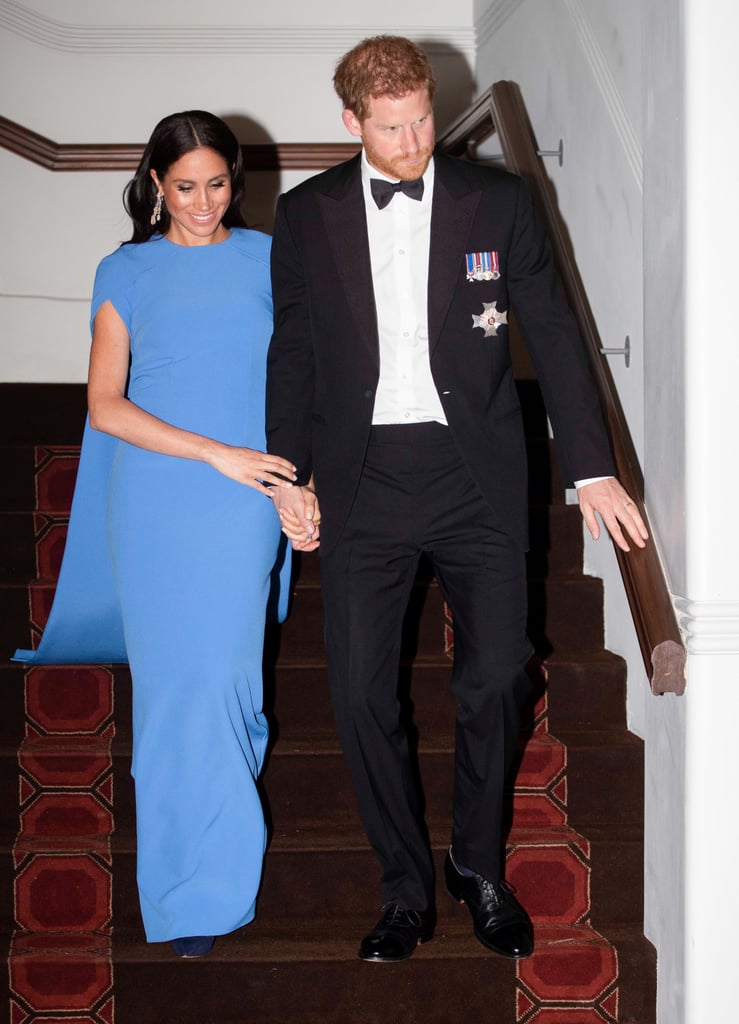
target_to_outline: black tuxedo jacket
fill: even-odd
[[[527,462],[520,409],[512,373],[506,324],[487,334],[473,322],[491,302],[500,314],[513,308],[537,372],[553,428],[562,472],[567,481],[615,473],[596,393],[577,326],[567,306],[543,229],[535,216],[528,188],[521,179],[508,173],[436,155],[428,281],[429,354],[432,374],[453,438],[502,529],[522,545],[527,539]],[[293,460],[303,483],[313,471],[322,513],[322,551],[330,550],[340,535],[356,491],[366,451],[379,372],[379,347],[359,156],[306,181],[279,198],[271,257],[276,322],[268,356],[267,433],[269,451]],[[467,253],[497,253],[499,278],[468,281]]]

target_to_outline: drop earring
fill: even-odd
[[[150,222],[152,226],[156,225],[160,221],[163,199],[163,193],[159,192],[157,195]]]

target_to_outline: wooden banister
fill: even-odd
[[[619,479],[637,503],[648,528],[652,532],[644,505],[643,477],[623,409],[609,368],[601,352],[602,345],[597,328],[554,196],[553,188],[537,152],[536,142],[520,91],[515,83],[502,81],[495,84],[449,127],[439,141],[440,149],[451,154],[474,159],[477,146],[492,134],[497,133],[507,168],[529,180],[538,209],[547,227],[555,257],[571,307],[577,319],[590,359],[609,431]],[[653,541],[644,550],[635,548],[628,554],[615,549],[652,693],[684,693],[686,653],[663,568]]]
[[[144,149],[144,144],[59,144],[0,115],[0,146],[48,170],[57,171],[135,171]],[[360,150],[354,143],[266,143],[242,145],[246,171],[315,170],[322,170],[350,157]]]

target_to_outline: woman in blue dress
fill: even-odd
[[[229,128],[211,113],[191,111],[166,117],[156,127],[124,198],[134,226],[132,239],[102,261],[96,275],[91,314],[92,340],[88,388],[89,417],[65,559],[52,615],[38,652],[18,652],[19,661],[114,661],[117,614],[133,682],[133,764],[137,818],[137,875],[142,914],[148,941],[171,940],[178,956],[207,954],[215,938],[252,920],[265,847],[265,823],[256,784],[268,739],[262,705],[262,662],[265,615],[280,557],[284,607],[289,566],[269,489],[294,480],[294,466],[264,451],[265,365],[272,324],[268,236],[245,228],[239,209],[243,186],[240,146]],[[108,573],[116,596],[96,603],[104,619],[87,640],[76,622],[75,592],[95,593],[95,576]],[[108,565],[94,552],[95,503],[103,493]],[[110,619],[110,651],[100,639]],[[108,474],[107,491],[99,483]]]

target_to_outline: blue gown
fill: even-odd
[[[265,822],[255,782],[262,766],[268,734],[262,707],[262,664],[265,612],[279,585],[278,617],[283,617],[288,598],[289,556],[272,503],[262,494],[225,477],[204,463],[148,452],[86,427],[65,555],[52,612],[38,651],[16,651],[16,660],[39,664],[129,661],[133,683],[133,773],[136,786],[138,881],[142,913],[148,941],[230,932],[253,919],[265,845]],[[100,263],[95,282],[91,317],[109,299],[128,327],[131,349],[129,399],[171,424],[235,445],[264,450],[266,353],[272,329],[268,236],[236,228],[224,242],[183,248],[158,235],[144,244],[123,246]]]

